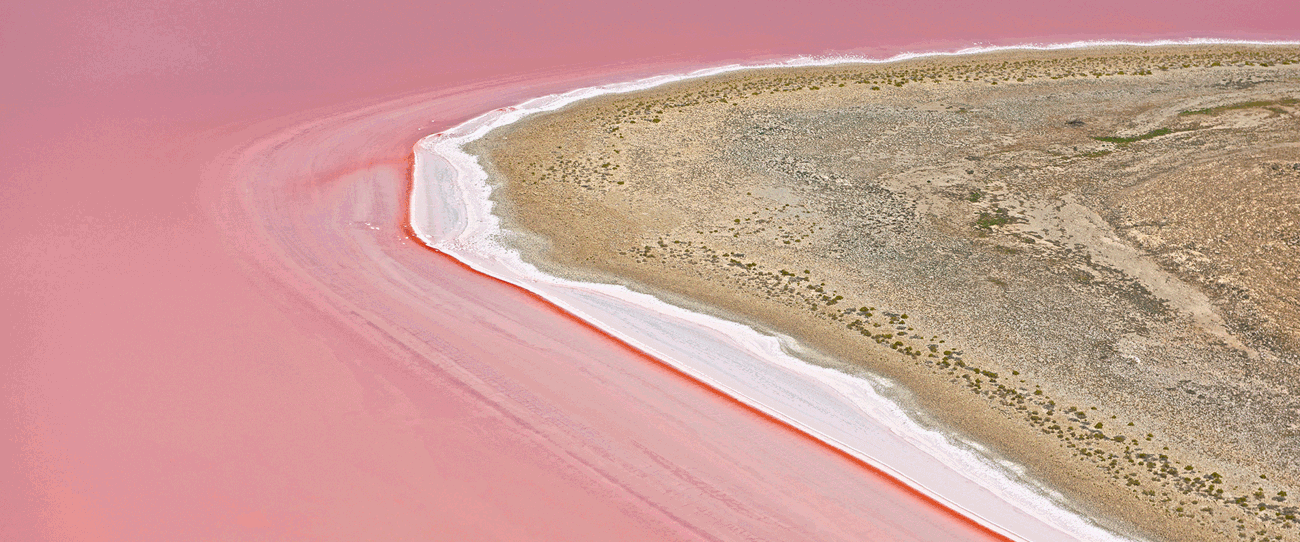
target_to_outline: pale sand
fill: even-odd
[[[911,392],[898,398],[1025,467],[1097,515],[1117,518],[1161,538],[1197,539],[1244,531],[1252,536],[1296,536],[1287,498],[1265,499],[1296,485],[1295,428],[1286,426],[1295,347],[1293,268],[1293,180],[1296,64],[1231,67],[1235,47],[999,53],[982,58],[917,60],[905,64],[743,73],[678,84],[637,95],[597,99],[493,133],[477,148],[504,187],[496,194],[507,229],[530,232],[514,239],[528,259],[556,276],[623,283],[687,307],[789,334],[827,355],[900,382]],[[873,336],[887,332],[890,310],[927,337],[892,348],[863,336],[851,322],[862,319]],[[909,82],[900,88],[878,83],[904,70],[971,73],[984,82]],[[1140,136],[1159,128],[1187,131],[1118,145],[1086,137]],[[802,90],[754,95],[749,90],[783,80]],[[1295,62],[1295,48],[1243,48]],[[1190,190],[1215,173],[1222,192]],[[873,319],[841,311],[844,306],[874,306]],[[825,294],[796,281],[806,268]],[[1074,404],[1085,409],[1086,423],[1063,411]],[[948,366],[958,358],[986,374]],[[1239,225],[1204,234],[1228,217]],[[1048,396],[1061,406],[1045,419]],[[1212,109],[1254,101],[1268,102],[1247,107]],[[1245,496],[1250,510],[1227,500]],[[1149,465],[1134,454],[1156,453]],[[1235,289],[1214,289],[1226,279]]]

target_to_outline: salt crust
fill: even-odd
[[[539,112],[552,111],[584,99],[607,94],[636,92],[669,83],[747,69],[887,63],[923,57],[968,55],[998,51],[1075,49],[1086,47],[1238,44],[1275,45],[1300,43],[1193,39],[1143,42],[1100,41],[969,48],[951,52],[904,53],[883,60],[851,56],[804,57],[756,65],[737,64],[581,89],[532,99],[518,105],[492,111],[416,143],[409,225],[423,242],[479,271],[530,291],[626,343],[747,404],[869,464],[982,525],[1014,540],[1069,540],[1092,541],[1133,540],[1128,536],[1112,532],[1072,510],[1061,495],[1025,477],[1020,466],[988,456],[978,444],[922,426],[897,404],[876,391],[892,384],[882,379],[871,380],[808,363],[790,354],[801,349],[788,338],[768,335],[741,324],[689,311],[619,285],[578,282],[544,274],[504,243],[499,217],[493,214],[488,174],[462,147],[495,129]]]

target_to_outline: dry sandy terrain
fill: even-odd
[[[896,397],[925,421],[963,435],[1020,466],[1087,512],[1126,530],[1164,539],[1300,540],[1296,490],[1300,485],[1300,163],[1300,48],[1217,46],[1001,53],[885,64],[742,72],[589,101],[496,131],[472,148],[493,175],[500,212],[526,257],[554,274],[622,283],[681,304],[793,337],[814,351],[812,361],[897,381]]]

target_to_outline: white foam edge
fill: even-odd
[[[1061,540],[1062,536],[1089,541],[1130,540],[1071,510],[1060,494],[1025,476],[1023,467],[985,455],[983,447],[920,425],[898,404],[882,396],[873,386],[891,385],[880,379],[870,380],[809,363],[787,353],[800,349],[788,339],[766,335],[745,325],[690,311],[618,285],[579,282],[546,275],[503,243],[499,217],[493,215],[487,172],[461,147],[495,129],[540,112],[552,111],[590,97],[644,90],[672,82],[711,76],[739,70],[865,63],[886,63],[932,56],[954,56],[1013,50],[1052,50],[1110,46],[1215,45],[1293,45],[1300,42],[1199,38],[1142,42],[1105,40],[1002,46],[975,46],[954,51],[904,52],[882,60],[852,56],[804,56],[761,64],[735,64],[579,89],[532,99],[515,106],[494,110],[448,130],[421,139],[416,146],[410,213],[412,229],[421,241],[479,271],[532,292],[607,333],[742,402],[859,459],[989,529],[1015,540]],[[812,395],[834,393],[823,407],[841,407],[849,403],[856,411],[850,421],[873,422],[887,432],[867,435],[903,442],[920,457],[882,458],[893,454],[876,444],[859,442],[863,433],[845,432],[841,413],[809,405],[809,398],[791,394],[792,388]],[[690,352],[680,351],[681,326],[689,326],[708,335],[722,351],[709,353],[749,360],[737,376],[735,367],[710,365],[698,360],[706,347],[696,342]],[[645,325],[664,330],[679,326],[667,339],[646,333]],[[989,506],[990,493],[1008,506]],[[934,477],[936,463],[949,472]]]

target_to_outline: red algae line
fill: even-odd
[[[574,318],[738,402],[851,457],[997,534],[1018,539],[1053,539],[1110,540],[1123,538],[1072,512],[1053,492],[1019,476],[1016,467],[974,454],[972,447],[920,427],[896,406],[879,396],[866,381],[803,363],[784,354],[781,341],[736,324],[682,310],[624,288],[568,281],[544,275],[496,240],[500,222],[491,213],[485,174],[459,147],[495,128],[536,112],[552,110],[589,96],[642,89],[669,82],[747,68],[861,62],[865,59],[836,57],[821,59],[802,59],[763,66],[728,66],[677,76],[664,76],[539,98],[511,107],[502,108],[421,141],[414,158],[407,234],[468,267],[530,292]],[[1195,39],[1176,42],[1080,42],[1067,44],[974,48],[952,53],[919,53],[898,55],[886,61],[945,54],[964,54],[1007,49],[1059,49],[1106,45],[1152,46],[1173,44],[1240,43],[1283,43]],[[866,421],[882,426],[878,433],[866,435],[851,426]],[[694,350],[673,346],[677,337],[692,337]],[[902,436],[884,445],[876,438],[883,432]],[[860,416],[830,419],[845,409]],[[699,344],[719,349],[703,356]],[[759,378],[745,373],[768,371]],[[717,362],[700,362],[712,356]]]
[[[727,402],[773,424],[783,430],[810,444],[836,455],[864,469],[870,475],[879,477],[893,487],[931,506],[937,511],[997,540],[1012,541],[1010,537],[962,513],[878,467],[871,462],[842,448],[833,445],[787,420],[724,391],[676,365],[649,354],[603,328],[563,308],[548,298],[518,284],[481,271],[454,256],[424,242],[411,226],[408,206],[403,222],[402,230],[408,241],[457,267],[511,289],[550,309],[551,313],[586,329],[620,346],[624,352],[643,361],[656,365],[682,378],[695,389]],[[414,153],[409,157],[407,198],[408,202],[414,185]]]
[[[268,263],[285,290],[307,300],[304,307],[334,315],[344,324],[337,335],[390,352],[359,360],[354,370],[392,384],[363,386],[366,395],[393,397],[412,405],[392,420],[366,419],[380,431],[404,426],[434,448],[401,462],[397,471],[412,480],[393,488],[405,502],[426,504],[425,516],[446,525],[432,539],[725,539],[964,540],[997,538],[853,462],[726,399],[568,317],[556,318],[558,308],[465,268],[401,234],[408,211],[401,196],[411,189],[404,165],[380,141],[402,140],[393,125],[493,99],[495,88],[426,101],[417,100],[322,118],[263,140],[241,152],[217,175],[236,182],[222,193],[228,201],[221,221],[242,247]],[[456,495],[474,496],[455,504],[447,499]],[[321,391],[332,397],[340,393],[332,386]]]

